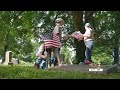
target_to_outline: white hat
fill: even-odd
[[[87,26],[87,27],[92,25],[89,24],[91,23],[86,23],[85,26]]]
[[[61,18],[58,18],[54,21],[57,22],[63,22],[65,21]]]

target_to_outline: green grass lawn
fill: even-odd
[[[0,79],[120,79],[120,72],[108,74],[103,74],[87,73],[83,73],[76,71],[62,71],[54,69],[44,70],[40,70],[40,69],[38,70],[34,68],[32,67],[34,66],[0,66]],[[118,70],[120,71],[119,67]]]

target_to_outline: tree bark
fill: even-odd
[[[91,23],[93,26],[93,17],[92,19],[93,15],[96,11],[85,11],[85,23]]]
[[[72,32],[77,31],[81,31],[79,32],[84,33],[85,32],[83,26],[83,11],[72,11],[73,20],[74,24],[74,31]],[[83,39],[82,41],[78,41],[74,39],[75,46],[76,50],[76,57],[77,61],[76,64],[78,64],[80,62],[84,62],[85,58],[85,45]]]
[[[8,49],[9,45],[9,34],[6,34],[5,38],[4,49],[3,54],[2,63],[6,62],[5,61],[5,54]]]
[[[2,63],[6,62],[5,61],[5,54],[7,50],[8,46],[6,45],[4,45],[4,50],[3,54]]]
[[[113,52],[114,56],[113,54],[114,61],[113,64],[119,64],[119,45],[118,47],[119,40],[117,39],[115,39],[115,45],[114,43],[115,46],[113,48]]]

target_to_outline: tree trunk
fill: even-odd
[[[82,33],[84,33],[85,32],[83,26],[83,11],[72,11],[73,18],[74,26],[74,31],[78,31],[78,30]],[[80,62],[84,62],[85,58],[85,45],[83,40],[81,41],[74,40],[75,44],[76,52],[76,57],[77,61],[76,64],[78,64]]]
[[[5,54],[8,49],[9,45],[9,34],[6,34],[5,38],[4,49],[3,54],[2,63],[6,62],[5,61]]]
[[[119,43],[118,39],[115,39],[115,45],[114,43],[115,46],[113,48],[113,52],[114,56],[113,54],[114,61],[113,64],[118,64],[119,62],[119,48],[118,43]]]
[[[4,50],[3,54],[2,63],[6,62],[5,61],[5,54],[7,50],[8,46],[6,45],[4,45]]]
[[[92,18],[94,13],[97,11],[85,11],[85,16],[84,20],[85,18],[85,23],[91,23],[92,27],[93,25],[93,18]]]
[[[119,47],[114,47],[113,54],[114,52],[114,60],[113,64],[118,64],[119,60],[119,56],[118,51],[119,53]]]

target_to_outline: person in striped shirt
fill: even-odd
[[[61,35],[62,37],[61,32],[61,26],[64,25],[64,20],[61,18],[57,18],[55,21],[55,26],[53,32],[53,52],[54,54],[57,58],[58,62],[58,66],[63,66],[62,62],[61,64],[60,55],[61,41]]]

